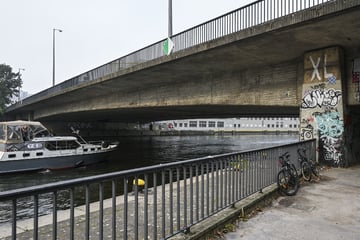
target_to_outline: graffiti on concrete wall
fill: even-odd
[[[317,138],[319,145],[319,153],[320,161],[325,161],[333,165],[340,165],[343,161],[343,146],[344,124],[343,120],[342,91],[341,81],[340,54],[340,48],[335,47],[315,51],[305,54],[304,59],[304,76],[303,93],[301,103],[301,118],[300,139],[305,140]]]
[[[328,107],[336,107],[338,104],[342,95],[340,90],[336,90],[332,88],[328,89],[317,89],[313,90],[313,89],[306,91],[302,100],[302,104],[301,107],[307,109],[305,108]]]
[[[315,77],[318,81],[322,81],[322,78],[320,73],[319,66],[321,61],[321,57],[317,57],[317,60],[315,64],[315,60],[314,62],[313,58],[310,54],[309,59],[310,60],[313,70],[311,76],[311,81],[315,81]],[[327,54],[325,53],[323,57],[323,75],[325,79],[327,79],[329,84],[335,84],[336,82],[336,75],[335,77],[334,73],[328,72],[327,67]]]
[[[335,165],[339,165],[342,159],[342,153],[341,148],[343,136],[344,128],[344,123],[339,113],[335,111],[330,112],[320,113],[314,113],[319,133],[320,144],[321,144],[323,148],[322,153],[325,161],[334,161]]]

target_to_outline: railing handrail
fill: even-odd
[[[183,48],[175,44],[174,52],[186,49],[202,43],[206,42],[258,25],[277,19],[284,16],[322,4],[332,0],[307,0],[299,2],[291,0],[259,0],[229,12],[171,36],[172,39],[180,38],[179,42],[186,42]],[[28,104],[46,97],[65,89],[76,86],[84,82],[90,82],[94,80],[124,69],[165,56],[162,46],[166,38],[121,57],[62,82],[54,86],[39,92],[24,99],[8,107],[6,111],[14,109],[19,105]],[[132,66],[132,62],[127,62],[127,58],[136,60],[137,58],[140,62]],[[204,31],[210,30],[216,30],[205,36]],[[142,52],[148,51],[143,57],[142,61]],[[229,27],[229,22],[231,22],[235,25]],[[92,74],[97,78],[91,79]],[[121,67],[121,64],[125,64],[125,67]],[[88,78],[92,80],[86,80]],[[232,16],[234,14],[237,16]],[[126,66],[130,64],[131,66]]]

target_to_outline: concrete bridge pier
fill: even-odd
[[[335,166],[348,166],[352,161],[353,152],[356,151],[355,145],[351,144],[352,133],[345,131],[345,128],[353,129],[346,120],[345,115],[350,118],[357,116],[346,112],[346,106],[345,102],[347,98],[346,91],[346,80],[343,50],[337,46],[307,52],[304,56],[304,77],[302,89],[302,97],[300,109],[300,140],[306,140],[316,138],[318,146],[317,159],[322,163]]]

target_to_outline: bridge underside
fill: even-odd
[[[128,108],[124,109],[104,110],[100,110],[62,114],[59,116],[50,116],[42,119],[42,121],[65,121],[69,122],[76,121],[96,121],[105,122],[109,121],[124,122],[138,122],[143,123],[162,120],[182,119],[201,118],[226,118],[230,117],[253,116],[299,116],[299,107],[257,106],[240,106],[218,105],[199,105],[197,106],[182,106],[160,107]]]
[[[7,113],[10,116],[19,116],[24,119],[31,112],[34,119],[44,121],[107,121],[146,122],[169,119],[213,117],[256,116],[294,116],[299,114],[303,76],[303,56],[305,52],[329,46],[340,46],[345,52],[345,62],[360,53],[360,32],[353,29],[360,29],[359,6],[342,11],[294,24],[298,19],[305,18],[310,14],[317,15],[317,9],[301,12],[202,44],[194,47],[177,52],[162,58],[140,64],[112,75],[103,77],[94,83],[87,82],[38,102],[23,106]],[[348,69],[346,74],[350,74]]]

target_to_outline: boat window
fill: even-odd
[[[23,157],[29,157],[30,155],[30,153],[23,153]]]
[[[9,154],[8,157],[11,158],[15,158],[16,156],[16,154]]]
[[[38,152],[37,151],[36,156],[42,156],[43,154],[43,152]]]
[[[10,140],[20,140],[21,138],[21,134],[20,129],[22,129],[18,126],[7,126],[7,139]]]
[[[45,148],[47,148],[47,149],[52,151],[57,150],[56,147],[56,142],[46,142],[45,144]]]
[[[45,147],[49,150],[53,151],[58,150],[64,150],[75,149],[79,147],[81,145],[78,142],[74,141],[53,141],[49,142],[46,142]]]

